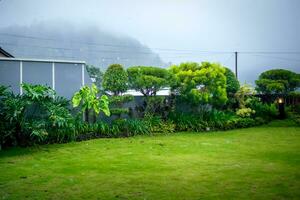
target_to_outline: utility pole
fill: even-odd
[[[237,69],[238,61],[238,52],[234,52],[235,54],[235,75],[238,80],[238,67]]]

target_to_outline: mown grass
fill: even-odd
[[[99,139],[82,142],[56,145],[47,145],[29,148],[14,148],[0,152],[0,199],[156,199],[295,199],[300,199],[300,128],[289,125],[275,123],[268,126],[222,132],[198,133],[178,133],[173,135],[148,137],[144,136],[130,138],[108,139]]]

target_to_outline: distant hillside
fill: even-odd
[[[152,50],[135,39],[130,37],[115,34],[100,30],[95,27],[75,27],[67,23],[39,23],[28,26],[12,26],[4,28],[0,28],[0,46],[2,47],[16,57],[36,58],[45,59],[85,60],[88,64],[92,64],[103,69],[112,63],[121,63],[126,67],[134,65],[145,65],[164,66],[164,64],[157,53],[152,52]]]

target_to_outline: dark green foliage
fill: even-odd
[[[154,67],[138,66],[136,67],[131,67],[127,69],[129,77],[129,83],[131,88],[142,93],[145,98],[143,104],[136,107],[136,109],[141,117],[148,113],[149,114],[156,114],[161,115],[164,109],[163,110],[165,99],[164,97],[157,97],[156,95],[158,91],[166,87],[170,86],[171,76],[168,70],[162,68]]]
[[[198,132],[210,130],[217,130],[222,129],[223,124],[234,117],[234,113],[227,113],[213,109],[213,110],[202,112],[197,114],[187,113],[173,113],[170,115],[170,119],[173,120],[176,126],[176,130],[181,131],[196,131]]]
[[[175,131],[175,125],[172,121],[168,120],[166,121],[156,116],[148,116],[144,119],[119,119],[115,120],[110,124],[103,122],[99,122],[92,124],[85,123],[79,122],[76,123],[76,140],[85,140],[94,138],[117,137],[128,137],[138,135],[143,135],[162,134],[171,133]]]
[[[146,121],[135,119],[121,119],[115,121],[112,126],[112,134],[115,136],[125,136],[125,137],[137,135],[141,135],[150,134],[151,132],[151,130],[147,123],[144,122]],[[115,133],[114,129],[118,130]]]
[[[74,125],[74,121],[68,109],[66,100],[62,98],[55,98],[55,92],[50,88],[45,86],[37,85],[23,84],[22,86],[24,91],[24,95],[16,95],[3,91],[0,93],[4,95],[0,98],[1,106],[1,138],[1,145],[6,146],[16,145],[23,146],[51,142],[60,142],[65,141],[66,136],[68,141],[74,137],[75,130]]]
[[[234,109],[238,107],[238,103],[236,99],[237,98],[234,98],[235,93],[239,90],[240,86],[239,82],[236,77],[235,75],[230,69],[226,68],[225,67],[226,85],[226,91],[228,99],[227,104],[226,102],[226,107],[230,109]]]
[[[111,114],[117,116],[117,118],[120,118],[122,114],[126,114],[130,113],[128,108],[123,108],[124,103],[128,102],[133,100],[133,97],[130,95],[126,95],[122,96],[121,94],[127,91],[128,87],[128,75],[126,69],[125,71],[121,64],[114,64],[109,66],[104,75],[103,83],[103,87],[106,92],[110,92],[112,95],[110,98],[110,106]]]
[[[150,114],[149,114],[145,116],[144,121],[148,124],[146,125],[150,128],[150,132],[154,134],[157,133],[173,133],[175,130],[175,124],[170,120],[164,120],[159,116],[154,116]]]
[[[160,113],[158,112],[162,111],[163,107],[164,107],[164,103],[165,97],[161,96],[153,96],[155,97],[150,96],[152,97],[148,97],[146,98],[146,102],[145,113],[147,114],[151,114],[149,115],[156,113]]]
[[[122,93],[126,92],[128,88],[128,76],[126,70],[125,71],[121,64],[114,64],[110,65],[104,74],[103,79],[102,85],[104,90],[112,93],[115,95],[119,95]]]
[[[290,92],[294,91],[298,88],[300,87],[300,74],[287,70],[281,69],[272,69],[274,70],[270,70],[263,72],[256,81],[257,88],[256,86],[257,91],[266,94],[287,94]]]
[[[293,114],[292,117],[291,117],[295,124],[300,127],[300,114]]]
[[[109,101],[110,101],[111,104],[119,104],[124,102],[128,102],[132,101],[134,97],[131,95],[123,95],[121,96],[112,96]]]
[[[274,103],[270,104],[264,103],[257,97],[253,97],[248,101],[247,106],[253,110],[255,110],[254,117],[260,117],[265,119],[268,120],[276,119],[278,115],[278,110],[275,104]]]
[[[112,115],[116,115],[120,117],[122,114],[129,114],[129,109],[127,108],[111,108],[110,110]]]
[[[143,104],[136,106],[135,110],[139,112],[140,117],[143,117],[147,115],[154,115],[159,116],[165,119],[169,113],[173,108],[173,103],[170,98],[162,96],[149,96],[144,98]]]
[[[235,94],[239,89],[240,85],[238,80],[237,79],[235,75],[229,68],[225,68],[226,84],[226,88],[227,96],[231,96]]]
[[[196,114],[176,113],[172,113],[170,116],[176,126],[175,131],[192,131],[201,132],[215,130],[228,130],[238,128],[245,128],[259,125],[269,122],[264,119],[259,117],[253,118],[244,118],[238,117],[233,113],[229,113],[216,110],[212,110],[205,113],[194,115]]]
[[[165,87],[167,87],[170,85],[169,80],[170,80],[170,76],[169,72],[165,69],[157,67],[137,66],[135,67],[131,67],[127,69],[128,74],[129,78],[129,82],[130,88],[135,89],[135,90],[140,92],[145,96],[155,96],[157,92],[158,91]]]
[[[150,134],[150,129],[145,121],[136,119],[117,119],[119,120],[115,120],[112,124],[110,124],[103,122],[98,122],[93,124],[83,123],[77,123],[76,126],[77,133],[76,140],[80,141],[83,140],[91,139],[95,138],[116,137],[127,137],[137,135],[141,135]]]
[[[115,115],[119,117],[117,118],[120,118],[122,114],[129,114],[129,108],[123,108],[124,103],[129,102],[133,100],[133,96],[131,95],[124,95],[120,96],[111,96],[110,99],[110,110],[112,115]]]
[[[24,91],[24,96],[28,99],[33,102],[41,103],[45,103],[42,101],[46,101],[47,102],[53,98],[56,93],[54,90],[47,86],[41,85],[33,85],[24,83],[24,84],[21,85]]]
[[[92,124],[85,122],[77,121],[76,124],[76,140],[79,141],[91,139],[96,138],[111,137],[110,132],[110,127],[107,123],[100,121]]]

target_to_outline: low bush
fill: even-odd
[[[206,116],[201,115],[197,115],[178,113],[173,113],[169,116],[174,122],[176,131],[192,131],[201,132],[213,130],[228,130],[238,128],[245,128],[263,124],[269,122],[260,117],[251,118],[249,117],[241,117],[237,116],[232,113],[228,113],[219,111],[213,111],[212,111],[205,115]]]
[[[151,131],[149,126],[148,125],[145,121],[136,119],[123,119],[119,120],[116,120],[112,125],[111,135],[112,134],[115,136],[123,136],[127,137],[131,136],[140,135],[150,134]],[[115,130],[113,129],[114,127],[115,129]]]
[[[175,125],[173,121],[169,120],[163,120],[160,116],[156,116],[149,115],[145,116],[144,120],[147,125],[150,129],[151,133],[155,134],[158,133],[173,133],[175,130]]]
[[[243,118],[248,117],[252,116],[251,115],[255,114],[255,110],[253,110],[250,108],[241,108],[236,111],[236,115]]]

